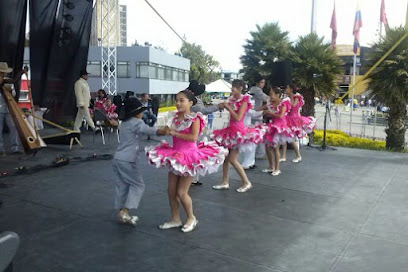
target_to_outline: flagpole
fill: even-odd
[[[316,31],[316,26],[315,22],[316,10],[315,0],[312,0],[312,5],[311,22],[311,33],[315,33]]]
[[[354,104],[353,106],[354,100],[354,94],[355,86],[356,68],[356,53],[354,53],[353,68],[353,76],[352,83],[353,85],[351,98],[350,109],[350,118],[349,131],[350,137],[352,134],[352,119]]]

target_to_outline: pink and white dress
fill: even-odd
[[[246,149],[247,146],[250,150],[250,145],[261,143],[263,139],[265,132],[265,128],[261,127],[246,127],[243,122],[245,115],[245,113],[241,119],[242,120],[237,121],[231,118],[228,127],[218,130],[214,130],[211,136],[211,138],[220,145],[230,149],[240,148],[241,151]],[[240,107],[244,102],[248,103],[245,112],[246,114],[253,106],[250,100],[251,96],[246,94],[237,99],[234,96],[228,99],[228,103],[233,109],[237,114]]]
[[[304,137],[308,134],[312,133],[312,132],[316,125],[316,120],[314,117],[308,116],[308,117],[300,115],[300,111],[302,107],[304,104],[304,100],[302,95],[298,93],[296,93],[293,97],[292,99],[298,99],[298,103],[293,107],[292,107],[287,116],[287,120],[289,128],[290,128],[296,137],[300,139]]]
[[[174,174],[181,176],[195,176],[199,175],[203,176],[208,173],[212,173],[217,171],[220,165],[222,165],[229,150],[219,146],[214,142],[203,141],[198,143],[184,140],[179,138],[173,137],[173,147],[164,141],[157,145],[146,147],[145,150],[147,156],[150,163],[156,166],[156,168],[164,167]],[[181,121],[177,120],[180,113],[174,113],[170,120],[170,127],[180,133],[185,134],[191,133],[191,125],[198,119],[200,122],[199,130],[200,134],[205,125],[205,120],[201,112],[185,115],[185,119]]]
[[[287,118],[288,112],[291,108],[291,103],[289,99],[283,99],[277,106],[273,105],[270,101],[267,105],[269,111],[275,114],[279,114],[284,106],[285,108],[285,112],[282,118],[272,117],[269,123],[265,124],[267,131],[265,135],[264,140],[265,144],[272,147],[276,147],[279,145],[284,144],[288,142],[295,142],[295,135],[289,127],[287,123]]]

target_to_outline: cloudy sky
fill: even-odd
[[[153,6],[181,36],[185,36],[188,42],[200,44],[208,54],[212,55],[220,62],[222,69],[237,71],[241,68],[239,58],[243,53],[243,45],[250,36],[249,32],[256,30],[256,24],[261,25],[270,22],[278,22],[282,30],[290,32],[290,40],[295,41],[298,36],[308,34],[311,28],[311,18],[312,0],[258,0],[244,1],[222,0],[148,0]],[[128,46],[136,40],[141,44],[148,42],[162,47],[170,53],[177,52],[182,43],[177,37],[154,12],[144,0],[120,0],[120,3],[128,5]],[[362,45],[367,45],[379,39],[379,24],[381,0],[358,0],[363,22],[360,37]],[[337,44],[353,44],[353,39],[352,31],[357,4],[357,0],[336,0],[336,10],[338,34]],[[316,30],[318,35],[323,36],[329,43],[331,38],[331,29],[329,28],[335,0],[316,0]],[[391,27],[404,25],[408,0],[385,0],[386,14]]]

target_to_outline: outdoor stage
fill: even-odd
[[[404,154],[340,148],[336,151],[320,151],[305,147],[301,149],[304,160],[299,164],[288,162],[282,164],[282,175],[275,177],[261,173],[260,169],[266,166],[266,160],[257,161],[258,168],[247,172],[255,187],[247,193],[241,194],[234,191],[239,186],[237,174],[232,170],[231,190],[215,191],[210,188],[221,181],[221,172],[202,178],[203,186],[191,188],[195,212],[199,222],[198,227],[191,233],[185,234],[176,229],[170,230],[159,230],[157,226],[170,218],[166,189],[167,172],[148,166],[143,154],[140,154],[146,191],[139,210],[140,225],[135,228],[116,224],[113,208],[114,178],[110,160],[94,161],[45,170],[31,175],[20,175],[0,179],[10,186],[0,189],[0,197],[4,202],[0,210],[0,229],[13,231],[19,234],[22,242],[14,262],[15,271],[220,271],[325,272],[329,271],[344,272],[406,272],[408,267],[408,155]],[[50,161],[58,154],[65,153],[71,156],[88,156],[95,152],[99,154],[112,153],[116,145],[115,136],[111,138],[110,144],[102,148],[100,135],[92,145],[92,137],[89,133],[81,136],[84,149],[75,146],[70,153],[67,146],[56,147],[52,146],[37,154],[39,164]],[[27,162],[33,163],[31,159],[11,156],[0,159],[0,166],[6,158],[22,163]],[[288,157],[292,159],[293,153],[288,149]]]

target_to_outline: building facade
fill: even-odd
[[[238,79],[242,79],[242,75],[234,71],[226,70],[222,70],[221,73],[221,78],[231,83],[233,80]]]
[[[111,7],[112,9],[116,7],[116,18],[117,16],[116,25],[115,42],[117,46],[127,46],[127,5],[119,5],[119,0],[115,1],[110,1]],[[102,0],[96,0],[92,17],[91,35],[90,42],[90,46],[100,46],[101,40],[101,33],[102,21],[101,10]]]
[[[138,94],[144,93],[155,94],[175,94],[189,86],[189,80],[190,60],[181,57],[176,55],[169,54],[161,50],[152,47],[138,46],[130,47],[117,47],[117,94],[123,94],[127,91],[132,91]],[[101,47],[89,46],[87,69],[90,74],[88,82],[92,91],[96,91],[102,87],[101,71]]]
[[[127,6],[125,5],[120,5],[119,8],[119,18],[120,24],[119,22],[120,31],[119,29],[120,35],[120,46],[127,46]]]
[[[342,60],[343,74],[337,79],[338,85],[338,96],[341,96],[346,93],[353,84],[353,64],[354,58],[353,45],[336,45],[336,54]],[[372,50],[368,47],[360,47],[356,55],[356,82],[363,76],[366,71],[364,68],[366,65],[367,54]],[[358,96],[365,93],[367,90],[367,86],[366,81],[356,87],[354,92],[355,96]]]

